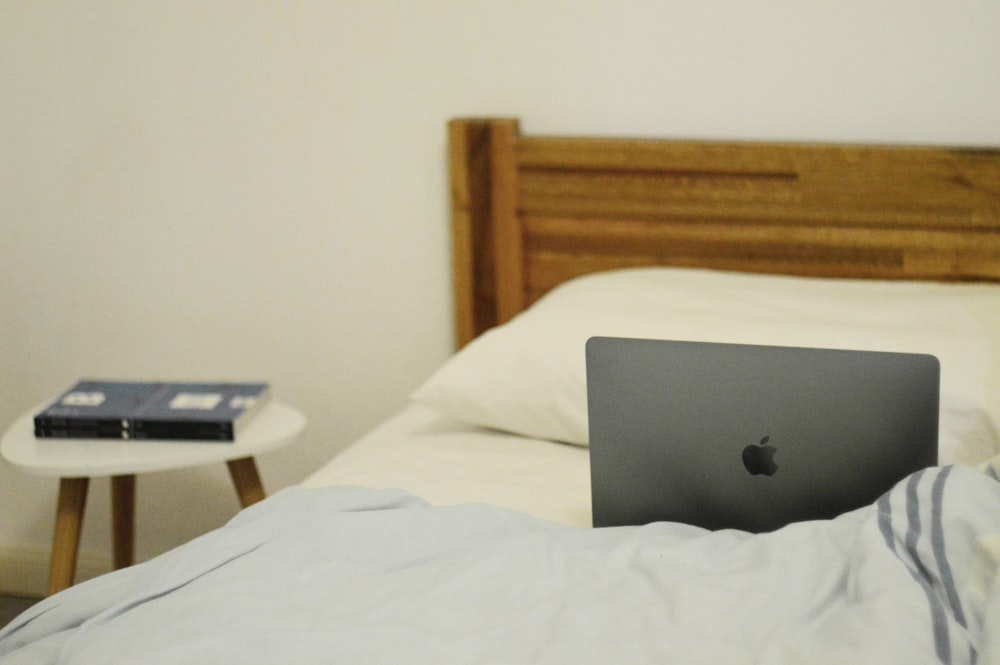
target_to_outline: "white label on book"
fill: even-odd
[[[169,408],[174,409],[203,410],[212,410],[216,408],[223,398],[222,394],[214,393],[179,393],[169,402]]]
[[[106,399],[106,395],[102,392],[73,391],[69,393],[62,399],[61,404],[69,406],[73,406],[96,407],[102,404]]]
[[[245,410],[250,408],[256,402],[256,398],[252,396],[235,396],[230,400],[229,405],[231,409],[240,409]]]

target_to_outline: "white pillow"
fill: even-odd
[[[454,356],[412,395],[414,400],[452,418],[529,437],[585,445],[588,440],[584,348],[586,340],[594,335],[930,353],[938,357],[942,366],[941,460],[974,463],[1000,451],[1000,285],[819,279],[730,273],[693,269],[639,268],[592,274],[562,284],[512,320],[479,336]]]

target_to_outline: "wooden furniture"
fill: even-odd
[[[508,320],[558,283],[585,273],[621,267],[647,265],[692,266],[734,271],[854,278],[1000,281],[1000,150],[938,147],[686,141],[524,136],[516,119],[457,119],[449,124],[450,164],[457,339],[459,347],[489,327]]]
[[[129,441],[109,439],[38,439],[34,437],[33,416],[41,407],[25,414],[12,425],[0,441],[0,451],[5,461],[18,470],[28,474],[60,477],[60,482],[50,566],[48,593],[53,594],[71,585],[75,575],[81,530],[90,478],[111,476],[113,552],[114,569],[130,566],[134,560],[135,497],[136,475],[140,473],[190,467],[210,463],[226,462],[242,506],[246,507],[266,497],[253,456],[289,445],[299,438],[307,423],[304,415],[284,403],[273,401],[262,409],[232,443],[167,441]]]

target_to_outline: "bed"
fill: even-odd
[[[240,513],[230,524],[150,561],[80,584],[41,602],[0,632],[0,654],[5,663],[186,662],[371,662],[1000,663],[1000,151],[985,149],[524,136],[516,119],[457,119],[448,123],[457,352],[416,391],[410,404],[303,481]],[[939,465],[908,476],[874,503],[830,520],[795,523],[768,534],[701,530],[683,523],[591,529],[582,343],[591,333],[931,352],[943,360]]]

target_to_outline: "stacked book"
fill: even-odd
[[[39,438],[90,438],[233,441],[239,432],[270,398],[268,383],[244,383],[154,382],[84,380],[78,382],[34,418],[35,436]]]

